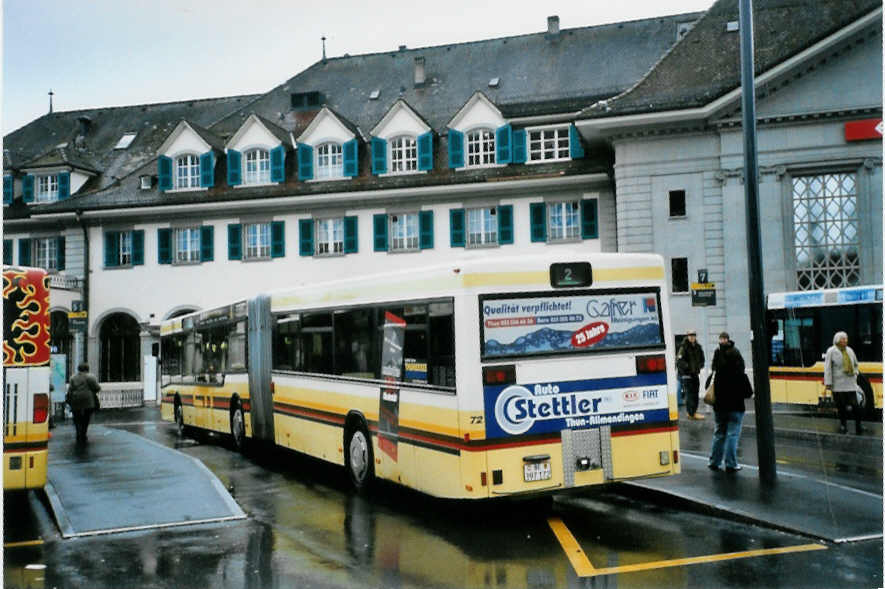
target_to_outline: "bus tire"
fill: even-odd
[[[234,447],[239,452],[244,452],[246,445],[245,423],[243,411],[241,403],[237,400],[234,400],[230,416],[230,423],[231,435]]]
[[[371,439],[364,425],[362,423],[347,430],[345,434],[345,466],[352,485],[356,491],[363,492],[368,489],[374,477],[374,460]]]
[[[875,399],[874,393],[868,380],[862,374],[858,374],[857,381],[857,400],[861,415],[867,418],[874,418],[876,414]]]

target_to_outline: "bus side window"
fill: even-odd
[[[317,313],[307,313],[302,316],[301,345],[304,355],[304,371],[319,374],[333,374],[332,323],[332,314],[328,312],[319,312]]]
[[[437,386],[455,387],[454,305],[452,301],[429,304],[429,335],[430,349],[428,367],[429,383]]]
[[[243,372],[246,368],[246,321],[240,321],[231,325],[225,343],[227,348],[226,353],[225,372]]]
[[[300,371],[304,369],[304,357],[301,336],[301,315],[297,314],[282,315],[277,317],[274,323],[272,341],[272,368],[278,370]]]
[[[380,371],[374,348],[377,344],[372,336],[375,331],[376,315],[371,308],[334,312],[334,343],[335,347],[334,374],[358,378],[377,378]]]

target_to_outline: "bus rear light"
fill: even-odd
[[[488,386],[513,384],[516,382],[515,369],[515,365],[504,365],[500,366],[489,366],[483,368],[483,383]]]
[[[33,423],[43,423],[47,420],[49,411],[49,398],[47,394],[40,393],[34,395],[33,404]]]
[[[485,487],[488,483],[487,478],[487,472],[482,472],[481,475],[481,486]]]
[[[673,450],[673,462],[674,464],[678,464],[679,460],[679,451],[677,450]]]
[[[666,372],[666,359],[664,354],[658,354],[660,355],[638,356],[636,358],[636,369],[637,373],[647,373]]]

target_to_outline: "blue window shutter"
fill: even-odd
[[[172,158],[165,156],[159,156],[158,161],[158,189],[161,191],[171,190],[173,187],[172,175],[173,177],[173,169]]]
[[[57,247],[56,251],[57,253],[56,268],[60,271],[65,269],[66,256],[65,247],[65,237],[60,235],[57,239]]]
[[[464,134],[454,129],[448,129],[448,146],[449,168],[459,168],[464,167]]]
[[[171,264],[172,260],[172,232],[171,228],[160,228],[157,230],[158,246],[158,264]]]
[[[285,257],[285,225],[284,221],[273,221],[271,224],[271,257],[274,258]]]
[[[114,267],[118,265],[119,258],[118,253],[118,233],[116,232],[109,231],[104,233],[104,267]]]
[[[29,237],[24,239],[19,239],[19,258],[18,262],[20,265],[31,266],[33,263],[31,256],[31,241]]]
[[[3,264],[8,265],[13,265],[13,239],[3,239]]]
[[[14,188],[14,177],[11,175],[4,175],[3,180],[3,204],[10,204],[13,202]]]
[[[376,175],[387,173],[387,141],[382,138],[377,137],[372,137],[371,143],[372,173]]]
[[[313,235],[314,223],[313,219],[301,219],[299,222],[299,254],[302,256],[314,256],[314,244]]]
[[[384,252],[388,251],[388,214],[375,214],[373,217],[373,233],[374,251]]]
[[[525,163],[527,159],[527,148],[526,144],[527,138],[527,134],[525,129],[519,129],[512,132],[512,158],[511,162],[515,164]]]
[[[132,265],[144,265],[144,230],[132,230]]]
[[[358,149],[357,140],[353,139],[343,144],[343,175],[345,176],[354,177],[358,175]]]
[[[227,153],[227,182],[229,186],[236,186],[242,184],[242,153],[236,150],[229,149]]]
[[[417,141],[418,163],[418,171],[429,171],[433,169],[433,131],[428,131],[428,132],[418,136]]]
[[[211,150],[199,156],[200,167],[200,187],[210,187],[214,186],[214,154]]]
[[[201,262],[205,262],[214,261],[214,226],[210,225],[205,225],[200,227],[200,258]]]
[[[58,173],[58,200],[67,200],[70,196],[70,173],[66,172]]]
[[[34,201],[35,181],[34,176],[30,174],[26,174],[23,179],[23,202],[30,203]]]
[[[451,247],[465,247],[466,238],[465,231],[465,209],[450,209],[450,243]]]
[[[285,181],[285,145],[280,145],[270,150],[270,177],[271,181],[280,183]]]
[[[496,163],[501,164],[511,163],[511,150],[512,130],[511,125],[508,123],[496,129],[495,135],[496,147]]]
[[[358,220],[357,216],[346,216],[344,219],[344,253],[358,253]]]
[[[530,210],[531,242],[546,242],[547,238],[546,204],[542,202],[540,203],[530,203]]]
[[[242,224],[228,224],[228,260],[242,260]]]
[[[297,148],[298,158],[298,179],[302,181],[312,180],[314,176],[313,169],[313,147],[307,144],[299,144]]]
[[[512,244],[514,240],[513,221],[513,205],[503,205],[497,207],[498,229],[498,244]]]
[[[570,157],[573,159],[579,159],[584,158],[585,154],[581,141],[581,137],[574,124],[570,124],[569,129],[569,147]]]
[[[591,239],[598,238],[598,199],[587,199],[581,201],[582,239]]]
[[[419,227],[420,249],[432,249],[434,245],[433,211],[431,209],[427,211],[420,211],[419,216]]]

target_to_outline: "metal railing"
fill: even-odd
[[[139,407],[143,405],[143,390],[139,389],[133,390],[103,390],[99,392],[99,401],[102,409],[113,408],[118,408]]]
[[[66,290],[79,290],[81,287],[81,280],[74,276],[63,274],[49,274],[49,283],[51,288],[54,288]]]

